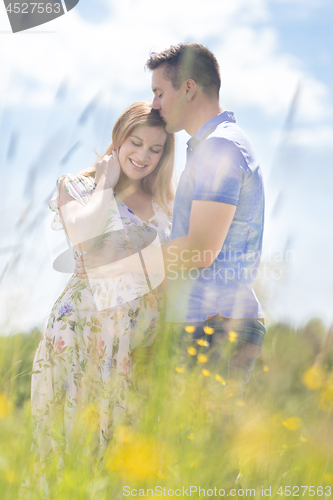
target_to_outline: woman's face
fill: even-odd
[[[134,128],[130,135],[125,139],[118,152],[118,156],[121,168],[124,174],[130,179],[134,181],[139,181],[151,173],[157,166],[161,158],[166,140],[167,134],[163,127],[152,127],[143,125]]]

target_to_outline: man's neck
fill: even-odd
[[[223,110],[220,105],[218,101],[210,101],[206,99],[201,100],[193,103],[194,105],[191,112],[187,116],[187,124],[185,130],[188,134],[192,136],[208,121],[215,116],[223,112]]]

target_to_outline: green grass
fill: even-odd
[[[193,489],[199,486],[215,498],[214,488],[225,489],[225,497],[234,486],[239,469],[241,473],[240,485],[235,488],[242,488],[239,497],[261,497],[261,489],[271,488],[271,495],[265,498],[283,498],[288,495],[290,485],[291,496],[302,498],[329,498],[329,488],[333,482],[333,431],[332,408],[333,400],[332,353],[327,353],[323,369],[310,369],[319,350],[326,330],[319,320],[312,320],[304,328],[294,329],[284,323],[270,326],[265,340],[263,358],[258,360],[242,404],[215,376],[214,369],[205,363],[199,363],[191,370],[176,357],[176,347],[165,334],[151,363],[145,366],[145,376],[140,378],[139,393],[133,396],[129,409],[130,424],[119,428],[109,446],[102,467],[98,467],[96,448],[99,439],[93,408],[80,414],[72,439],[72,455],[67,455],[62,481],[57,481],[56,464],[50,463],[46,472],[50,488],[50,498],[69,500],[105,500],[125,498],[124,492],[132,498],[137,489],[137,496],[147,497],[147,489],[151,488],[150,497],[167,497],[174,489],[182,497],[183,487],[192,498],[205,498]],[[0,483],[1,499],[11,500],[17,498],[24,471],[32,467],[32,458],[29,453],[32,428],[30,413],[30,374],[33,356],[40,338],[40,332],[35,330],[29,333],[0,338]],[[23,495],[26,500],[42,498],[36,487],[32,487]],[[305,490],[306,485],[314,488]]]

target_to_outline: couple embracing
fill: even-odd
[[[72,244],[76,263],[75,272],[53,308],[35,356],[32,380],[32,409],[34,421],[34,450],[38,455],[42,474],[50,455],[66,450],[66,436],[71,432],[76,413],[87,405],[96,404],[101,443],[108,443],[118,422],[124,422],[128,389],[136,384],[133,367],[138,352],[148,352],[155,344],[159,325],[163,319],[167,327],[158,333],[160,338],[166,330],[172,333],[168,336],[183,352],[200,343],[213,353],[212,359],[221,379],[237,387],[239,398],[248,381],[256,359],[261,353],[265,330],[263,313],[253,289],[261,254],[263,227],[264,199],[261,172],[249,140],[236,124],[233,113],[221,109],[219,101],[220,73],[216,57],[200,43],[183,43],[159,53],[152,53],[146,65],[152,73],[153,102],[137,102],[128,107],[115,123],[111,143],[101,158],[89,169],[60,177],[50,207],[55,213],[52,229],[65,231]],[[147,291],[139,296],[132,293],[148,275],[137,269],[122,269],[113,275],[103,275],[109,262],[122,263],[121,256],[138,253],[152,241],[152,233],[157,236],[165,274],[164,293],[161,286],[153,287],[148,278]],[[180,178],[174,200],[172,185],[174,162],[174,133],[184,129],[191,137],[188,142],[186,166]],[[52,435],[53,415],[61,411],[64,430],[62,443],[58,435]],[[232,349],[222,364],[224,341],[232,333]],[[149,253],[144,264],[149,267]],[[158,364],[158,349],[154,350]],[[154,261],[155,248],[150,255]],[[125,271],[131,271],[129,280]]]

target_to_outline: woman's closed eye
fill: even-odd
[[[150,149],[153,153],[158,154],[162,151],[159,150],[155,150],[154,148],[150,148]],[[137,147],[141,147],[142,145],[143,144],[139,144],[133,141],[131,141],[133,145]]]

